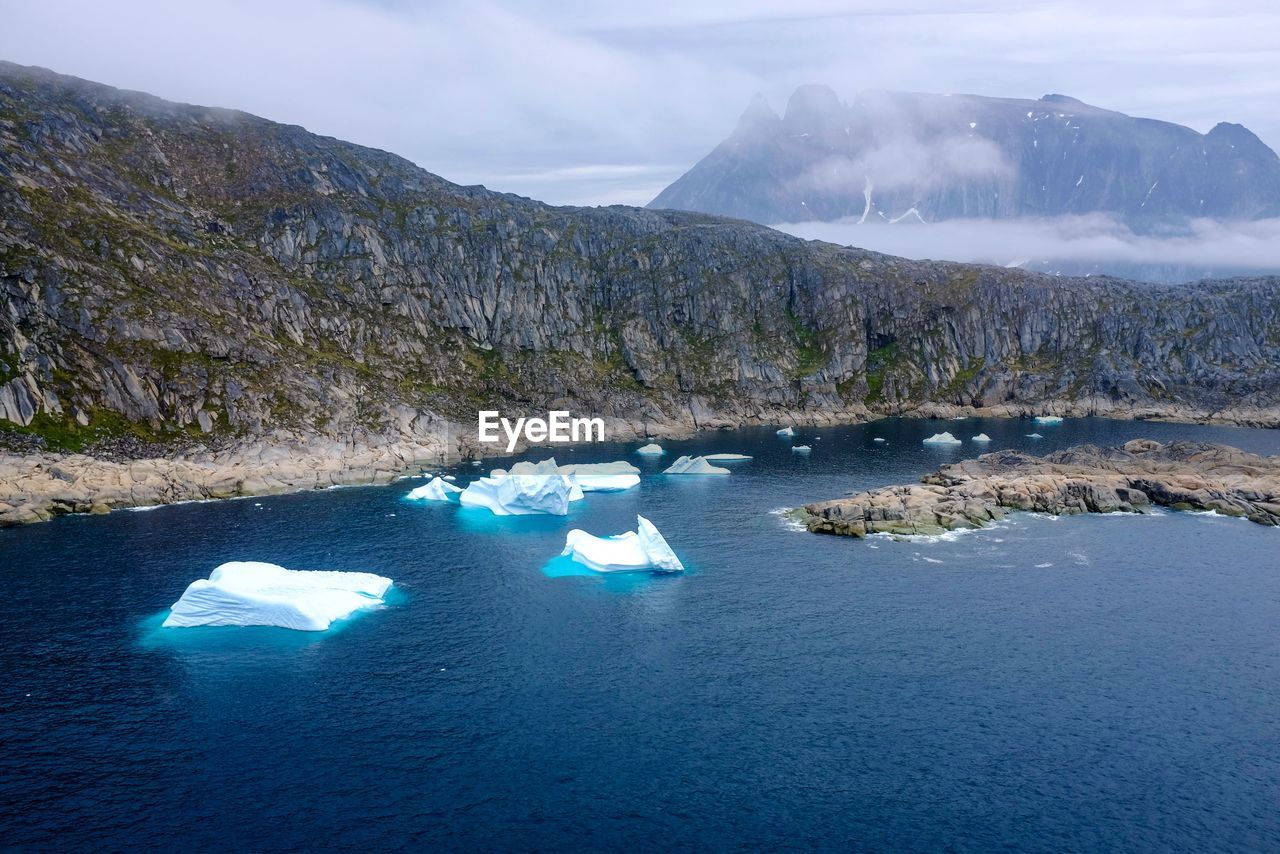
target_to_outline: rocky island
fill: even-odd
[[[1217,512],[1272,526],[1280,525],[1280,457],[1262,457],[1222,445],[1182,441],[1163,444],[1149,440],[1134,440],[1114,449],[1083,445],[1039,457],[1016,451],[997,452],[941,467],[917,484],[882,487],[840,499],[805,505],[805,525],[813,532],[861,537],[874,533],[906,535],[939,533],[950,530],[977,528],[1004,517],[1010,510],[1058,514],[1140,512],[1154,506]]]

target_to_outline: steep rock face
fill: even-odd
[[[184,442],[236,444],[279,428],[343,440],[353,447],[392,440],[457,450],[481,407],[517,413],[559,407],[636,422],[709,426],[795,413],[809,419],[847,419],[926,406],[1125,413],[1263,423],[1280,422],[1280,283],[1244,279],[1186,290],[1060,279],[1001,269],[904,260],[792,238],[766,228],[697,214],[624,208],[562,208],[446,181],[394,156],[235,112],[179,105],[32,69],[0,64],[0,419],[59,448],[125,435],[159,447]]]
[[[868,91],[846,105],[826,86],[808,86],[798,89],[780,118],[757,96],[730,137],[659,195],[649,207],[699,211],[770,223],[851,219],[868,222],[1045,216],[1105,212],[1140,228],[1200,217],[1231,220],[1280,216],[1280,157],[1242,125],[1221,123],[1205,135],[1180,125],[1128,116],[1057,94],[1034,100]]]

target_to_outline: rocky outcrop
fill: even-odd
[[[454,457],[475,454],[476,409],[498,409],[512,417],[562,409],[602,417],[642,435],[745,424],[850,422],[885,414],[1093,414],[1280,425],[1280,279],[1233,280],[1177,290],[1103,280],[1068,280],[997,268],[906,260],[794,238],[763,227],[699,214],[626,208],[563,208],[446,181],[398,157],[235,112],[183,105],[0,62],[0,438],[25,437],[46,460],[126,442],[152,457],[236,455],[282,433],[302,437],[292,449],[343,447],[356,456],[395,447],[442,448]]]
[[[804,86],[796,91],[780,117],[757,95],[728,139],[656,197],[649,207],[700,211],[768,223],[849,220],[861,223],[916,223],[958,218],[1039,217],[1104,213],[1140,228],[1206,217],[1225,221],[1280,216],[1280,157],[1242,125],[1221,123],[1204,135],[1187,127],[1098,108],[1066,96],[1050,94],[1038,100],[894,92],[863,92],[847,105],[827,86]]]
[[[1191,510],[1213,511],[1267,525],[1280,525],[1280,457],[1262,457],[1222,445],[1188,442],[1161,443],[1136,439],[1117,449],[1085,445],[1039,457],[1015,451],[998,452],[942,467],[919,484],[879,488],[847,498],[805,505],[805,521],[809,531],[862,537],[872,533],[934,534],[950,530],[981,527],[1013,510],[1055,514],[1140,512],[1154,505]]]

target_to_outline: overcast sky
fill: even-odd
[[[1280,4],[1270,0],[1235,2],[1024,2],[988,0],[871,0],[863,2],[741,0],[510,2],[412,2],[408,0],[207,0],[197,3],[126,0],[0,0],[1,57],[177,100],[235,108],[398,153],[449,179],[572,204],[644,203],[725,137],[755,91],[780,109],[795,85],[825,82],[847,99],[860,89],[883,88],[1028,97],[1057,92],[1121,111],[1181,122],[1203,131],[1224,120],[1244,123],[1275,148],[1280,144]]]

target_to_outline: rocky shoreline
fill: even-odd
[[[1154,506],[1218,512],[1268,526],[1280,526],[1280,456],[1262,457],[1223,445],[1182,441],[1163,444],[1150,440],[1135,440],[1115,449],[1083,445],[1039,457],[1016,451],[1003,451],[944,466],[915,484],[883,487],[840,499],[810,504],[803,507],[805,525],[811,532],[863,537],[876,532],[897,535],[935,534],[952,530],[978,528],[1005,517],[1010,510],[1055,514],[1142,512]]]
[[[421,434],[406,432],[394,435],[360,434],[343,439],[282,430],[238,444],[221,447],[198,446],[175,449],[171,454],[130,458],[118,452],[59,453],[34,449],[0,451],[0,527],[44,521],[70,513],[106,513],[113,509],[310,490],[341,486],[387,483],[409,472],[502,454],[502,450],[474,442],[474,426],[435,421],[438,432]],[[609,441],[682,438],[703,430],[786,424],[819,426],[861,423],[890,415],[918,418],[1002,417],[1017,418],[1044,412],[1070,417],[1094,416],[1262,427],[1280,425],[1280,411],[1256,410],[1209,414],[1174,408],[1145,411],[1118,411],[1078,402],[1059,402],[1041,409],[1013,406],[978,408],[936,402],[890,414],[866,410],[719,412],[693,404],[681,419],[606,419]],[[810,529],[836,533],[842,517],[834,510],[829,519]],[[910,533],[945,529],[934,521],[912,519]],[[887,530],[896,527],[888,519],[875,521],[872,530]],[[841,504],[844,500],[811,507]],[[531,450],[522,444],[517,452]]]

